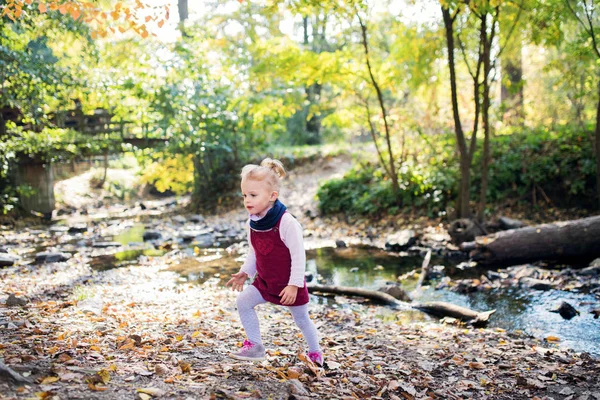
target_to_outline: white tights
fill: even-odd
[[[259,320],[255,310],[255,306],[266,302],[256,287],[252,285],[248,285],[239,295],[237,299],[237,306],[241,321],[249,341],[256,344],[262,344]],[[309,316],[308,309],[308,304],[297,306],[290,306],[288,307],[296,324],[301,330],[308,345],[309,352],[320,351],[318,333],[314,324]]]

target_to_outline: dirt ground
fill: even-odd
[[[227,355],[240,347],[244,337],[235,306],[236,293],[224,288],[217,277],[202,284],[191,283],[169,269],[179,260],[168,253],[160,257],[142,257],[137,264],[104,271],[93,270],[87,257],[76,255],[66,262],[39,265],[21,264],[0,270],[0,361],[29,382],[16,385],[0,367],[0,399],[240,399],[251,398],[278,399],[426,399],[600,399],[600,361],[590,355],[557,348],[557,338],[535,339],[519,332],[449,325],[427,318],[415,323],[407,311],[401,312],[357,300],[311,296],[311,315],[321,335],[326,364],[321,370],[305,358],[303,337],[284,308],[265,304],[259,311],[268,360],[256,364],[233,360]],[[350,165],[347,159],[340,158],[302,167],[293,171],[281,197],[307,229],[307,240],[363,240],[369,227],[371,237],[381,237],[396,228],[390,219],[371,226],[364,221],[315,218],[314,194],[319,179],[341,173]],[[209,225],[244,218],[241,209],[206,218]]]

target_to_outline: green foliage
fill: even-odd
[[[553,206],[592,208],[595,191],[595,161],[591,139],[591,127],[587,133],[583,128],[572,126],[563,126],[551,131],[546,128],[519,130],[507,129],[493,139],[492,162],[489,173],[488,199],[493,202],[500,202],[510,198],[523,200],[530,203],[536,195],[536,201],[546,202],[546,195]],[[474,190],[479,190],[480,178],[479,170],[476,170],[473,179]],[[480,154],[475,154],[475,165],[480,162]]]
[[[398,172],[401,190],[398,199],[394,196],[391,183],[381,168],[372,163],[364,163],[345,174],[343,178],[331,180],[323,184],[319,189],[317,194],[321,211],[326,214],[343,212],[349,215],[364,215],[375,216],[385,214],[395,214],[401,211],[416,209],[420,210],[431,216],[435,216],[444,211],[447,203],[452,198],[455,185],[456,175],[449,171],[434,166],[416,165],[406,162],[401,165]]]
[[[491,207],[509,200],[530,203],[535,202],[561,207],[593,208],[595,189],[595,162],[591,142],[591,127],[587,131],[573,126],[566,126],[553,130],[544,128],[534,129],[506,129],[492,139],[492,162],[490,166],[487,198]],[[390,183],[385,177],[382,170],[372,163],[365,163],[354,168],[342,178],[326,182],[319,188],[318,195],[321,211],[326,214],[339,213],[376,216],[385,213],[395,214],[399,211],[415,209],[431,216],[439,215],[455,197],[456,186],[459,175],[454,157],[455,148],[454,135],[438,135],[432,147],[425,147],[415,142],[410,144],[420,148],[410,162],[404,162],[399,168],[398,172],[401,189],[398,200],[394,198]],[[472,178],[471,195],[475,199],[480,195],[481,170],[475,167]],[[481,165],[481,150],[474,154],[473,166]]]

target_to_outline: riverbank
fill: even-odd
[[[600,363],[587,355],[558,349],[551,343],[497,329],[472,329],[429,322],[404,324],[400,316],[392,318],[385,308],[369,305],[311,305],[312,315],[322,335],[327,365],[324,371],[317,370],[296,355],[304,345],[289,315],[279,307],[265,306],[259,312],[269,355],[267,361],[257,364],[236,361],[226,356],[244,339],[235,308],[235,294],[210,280],[201,285],[182,282],[179,275],[169,270],[168,258],[146,258],[138,265],[98,272],[76,259],[47,265],[12,267],[0,271],[2,293],[13,293],[26,304],[20,305],[5,304],[6,297],[0,306],[0,353],[6,364],[35,383],[18,387],[0,378],[0,392],[4,398],[92,398],[105,399],[148,398],[136,392],[141,390],[159,398],[263,398],[286,399],[291,395],[318,398],[533,398],[599,398],[600,386],[595,378],[600,374]]]
[[[75,220],[62,220],[49,227],[19,223],[16,227],[4,227],[0,248],[20,257],[14,265],[0,270],[0,361],[31,383],[16,385],[0,371],[0,398],[83,398],[87,399],[158,398],[189,399],[296,398],[497,398],[600,399],[599,360],[587,354],[557,347],[561,337],[550,335],[537,339],[519,331],[513,332],[498,328],[478,329],[442,324],[428,317],[415,322],[412,312],[398,312],[358,300],[338,297],[329,302],[318,296],[311,296],[311,313],[322,335],[326,361],[325,370],[318,370],[301,356],[304,344],[288,313],[280,308],[266,305],[259,311],[268,352],[267,361],[255,365],[230,359],[227,353],[238,348],[244,338],[235,307],[236,294],[223,288],[223,277],[240,262],[234,259],[241,246],[224,247],[244,239],[245,216],[243,207],[214,215],[181,215],[185,202],[167,199],[145,205],[101,207]],[[382,246],[388,235],[400,229],[416,229],[422,242],[443,246],[450,240],[440,221],[392,217],[375,222],[363,220],[344,221],[338,217],[317,217],[314,199],[318,181],[344,172],[350,161],[341,157],[305,165],[292,171],[281,197],[305,227],[307,248],[315,248],[338,243]],[[224,267],[222,258],[210,250],[218,245],[231,255],[234,265]],[[199,281],[183,271],[184,267],[204,277]],[[200,267],[199,260],[211,262]]]

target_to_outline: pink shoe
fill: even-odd
[[[254,344],[248,340],[244,340],[242,349],[236,353],[230,353],[230,357],[240,360],[249,361],[261,361],[265,359],[265,347],[261,344]]]
[[[308,353],[308,357],[312,362],[316,364],[320,367],[323,367],[324,362],[323,357],[323,353],[320,351],[316,351],[314,352],[310,352]]]

